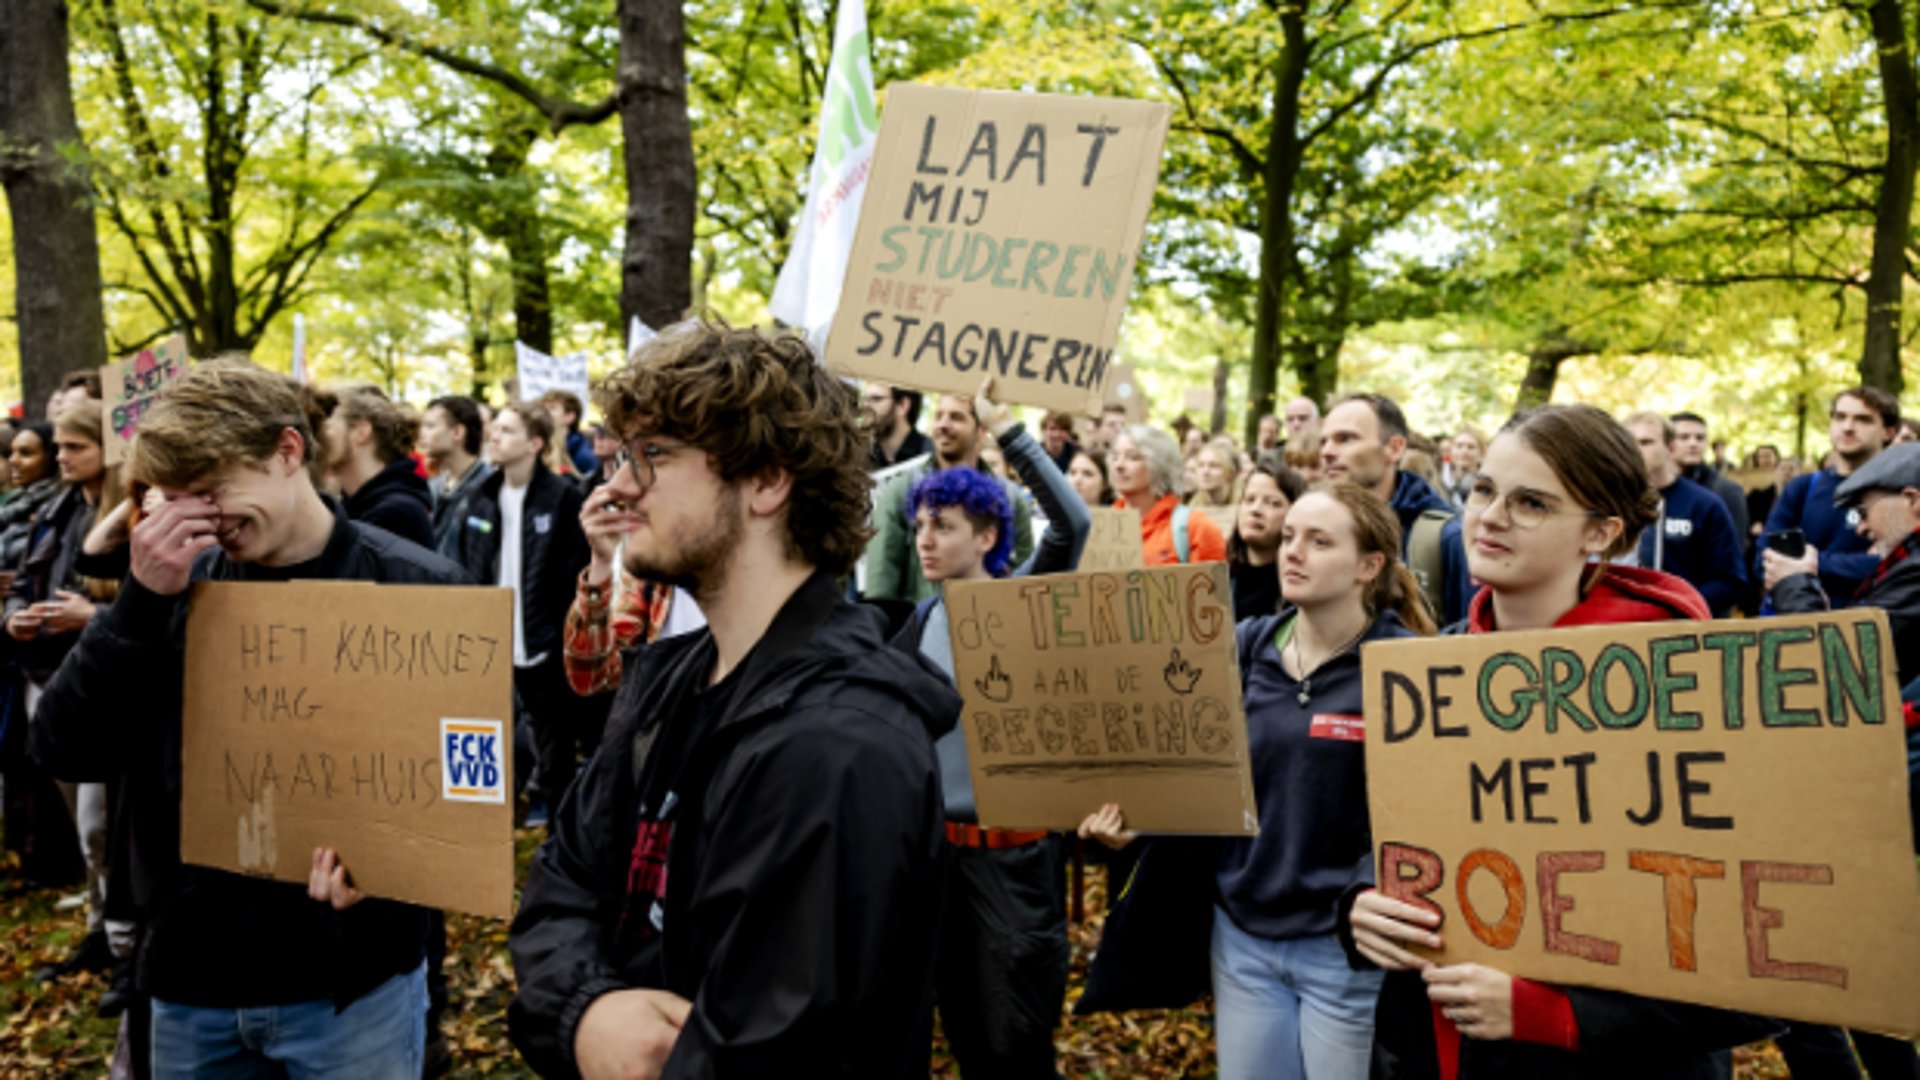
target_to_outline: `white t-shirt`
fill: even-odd
[[[521,593],[522,577],[522,523],[528,486],[515,487],[503,481],[499,499],[502,535],[500,543],[497,584],[512,590],[513,654],[515,667],[529,667],[538,664],[546,656],[529,657],[526,652],[525,632],[523,626],[524,616]]]

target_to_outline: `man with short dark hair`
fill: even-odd
[[[932,452],[932,445],[926,436],[916,429],[923,398],[919,392],[875,381],[868,381],[862,391],[863,405],[871,423],[874,441],[870,468],[877,470]]]
[[[1268,413],[1261,416],[1258,421],[1254,454],[1256,458],[1260,455],[1282,447],[1284,442],[1281,436],[1281,421],[1275,414]]]
[[[1703,417],[1694,412],[1678,412],[1669,417],[1675,435],[1672,445],[1672,455],[1682,477],[1708,490],[1721,500],[1727,510],[1742,544],[1742,557],[1744,561],[1745,539],[1749,536],[1750,528],[1745,489],[1737,482],[1723,475],[1707,456],[1710,444],[1708,424]]]
[[[1786,530],[1799,529],[1807,546],[1819,550],[1821,587],[1835,603],[1846,607],[1862,584],[1880,561],[1868,551],[1869,543],[1858,531],[1859,511],[1838,506],[1834,498],[1842,482],[1874,458],[1885,446],[1900,421],[1899,403],[1889,393],[1874,387],[1859,386],[1842,391],[1834,399],[1830,410],[1831,466],[1800,475],[1784,485],[1770,514],[1754,568],[1769,591],[1776,582],[1777,574],[1768,568],[1766,559],[1768,539]]]
[[[508,1014],[511,1037],[535,1070],[548,1076],[925,1078],[930,1044],[932,983],[945,843],[935,738],[954,726],[962,702],[933,666],[887,643],[880,613],[847,601],[839,582],[859,556],[866,531],[868,435],[855,392],[818,364],[799,337],[686,323],[665,331],[601,388],[600,404],[624,447],[600,511],[626,524],[625,570],[690,589],[709,625],[629,652],[606,738],[556,814],[551,839],[536,853],[509,941],[519,985]],[[750,422],[775,411],[797,422],[777,425]]]
[[[913,546],[912,523],[908,517],[907,496],[913,484],[938,469],[961,467],[985,470],[980,459],[981,426],[975,416],[973,399],[964,395],[943,394],[936,398],[931,457],[922,465],[889,479],[874,496],[873,523],[874,535],[867,548],[864,594],[870,598],[918,602],[936,594],[935,587],[926,581]],[[1009,481],[1001,479],[1015,512],[1013,537],[1015,563],[1024,561],[1033,548],[1030,503]]]
[[[1089,440],[1089,444],[1105,452],[1110,452],[1113,442],[1126,428],[1130,421],[1130,414],[1125,404],[1111,403],[1103,407],[1099,424]]]
[[[139,988],[152,998],[150,1074],[163,1079],[203,1075],[217,1062],[223,1075],[351,1076],[411,1080],[421,1075],[426,991],[422,962],[428,912],[413,905],[361,898],[332,848],[316,849],[308,888],[185,864],[180,859],[183,656],[193,581],[337,580],[413,584],[463,583],[466,576],[448,560],[382,530],[361,527],[315,491],[307,464],[314,442],[298,388],[285,377],[244,363],[208,362],[192,368],[158,396],[129,451],[129,474],[159,491],[165,502],[130,530],[130,574],[113,604],[92,620],[48,686],[31,721],[31,753],[53,775],[71,781],[120,780],[130,826],[129,888],[146,922],[134,957]]]
[[[590,554],[578,517],[584,496],[574,484],[552,474],[541,459],[556,430],[549,414],[539,406],[513,402],[498,411],[491,427],[489,452],[496,471],[474,491],[459,529],[460,561],[476,580],[510,588],[513,593],[513,641],[514,685],[533,737],[535,762],[526,783],[529,825],[542,825],[576,772],[576,747],[593,748],[599,735],[578,709],[565,679],[561,630],[577,576],[586,566]]]
[[[1657,412],[1637,412],[1623,422],[1639,447],[1652,484],[1662,499],[1659,517],[1641,533],[1638,550],[1639,565],[1672,573],[1694,586],[1717,619],[1727,617],[1745,592],[1744,554],[1740,536],[1722,504],[1704,487],[1682,476],[1675,451],[1675,424]]]
[[[1319,424],[1320,449],[1327,482],[1351,482],[1371,489],[1391,504],[1402,526],[1402,560],[1414,571],[1437,621],[1444,625],[1463,619],[1473,590],[1457,510],[1425,480],[1399,467],[1408,444],[1408,427],[1402,410],[1391,398],[1375,393],[1349,393],[1336,398]]]
[[[431,466],[432,521],[436,551],[451,558],[458,558],[460,534],[471,496],[493,471],[480,457],[485,429],[478,404],[468,397],[449,395],[432,400],[422,416],[419,437],[420,450]]]

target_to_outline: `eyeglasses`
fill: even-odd
[[[1550,517],[1565,514],[1574,514],[1585,517],[1602,517],[1607,516],[1585,510],[1561,506],[1559,497],[1528,488],[1517,487],[1503,493],[1488,479],[1476,476],[1465,497],[1465,510],[1484,515],[1496,501],[1504,501],[1508,518],[1517,528],[1534,529],[1541,525]]]
[[[623,444],[614,457],[614,471],[629,470],[636,485],[642,489],[650,489],[657,481],[657,462],[674,451],[685,448],[685,443],[647,443],[640,445],[642,439]]]

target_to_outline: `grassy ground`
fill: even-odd
[[[94,1016],[94,1005],[105,984],[99,977],[84,976],[49,984],[34,982],[34,970],[63,956],[85,931],[81,912],[55,912],[56,894],[48,891],[24,892],[10,888],[12,865],[0,861],[0,1037],[0,1077],[103,1076],[118,1026]],[[1204,1008],[1063,1020],[1057,1039],[1062,1073],[1077,1080],[1202,1078],[1214,1076],[1211,1027]],[[449,1010],[443,1026],[454,1050],[454,1077],[519,1077],[532,1075],[510,1047],[504,1018],[514,981],[506,949],[506,924],[495,920],[455,915],[449,919]],[[1097,871],[1088,878],[1088,923],[1075,925],[1070,999],[1078,995],[1091,949],[1097,944],[1102,892]],[[1739,1080],[1771,1080],[1788,1074],[1770,1045],[1742,1051],[1736,1073]],[[933,1076],[958,1077],[943,1047],[936,1045]],[[534,832],[522,831],[517,843],[522,871],[537,841]]]

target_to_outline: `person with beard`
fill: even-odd
[[[1473,587],[1461,536],[1460,520],[1452,504],[1426,481],[1399,466],[1407,450],[1409,430],[1402,409],[1391,399],[1380,394],[1354,393],[1335,398],[1320,424],[1321,450],[1326,482],[1353,482],[1376,492],[1392,506],[1403,530],[1402,559],[1415,574],[1431,607],[1443,623],[1461,618]]]
[[[420,423],[382,394],[370,388],[352,388],[341,393],[323,428],[322,443],[326,450],[328,472],[341,491],[344,507],[350,519],[382,529],[427,548],[434,547],[431,494],[426,480],[419,476],[410,454],[417,440]]]
[[[939,469],[962,467],[988,471],[981,459],[982,430],[970,396],[946,393],[935,399],[932,457],[919,467],[892,477],[873,498],[873,538],[867,549],[864,595],[870,599],[919,602],[935,595],[935,588],[924,579],[914,547],[911,522],[908,516],[907,497],[913,485]],[[997,478],[1005,487],[1015,512],[1013,536],[1015,563],[1024,562],[1033,549],[1030,503],[1009,480]]]
[[[583,498],[576,485],[554,474],[542,460],[556,434],[551,416],[537,404],[513,403],[499,409],[490,428],[489,455],[495,471],[472,495],[461,531],[460,561],[474,580],[512,589],[514,688],[534,743],[534,764],[526,784],[529,825],[540,826],[575,775],[577,747],[593,748],[599,733],[580,723],[563,669],[561,630],[575,580],[590,556],[578,520]]]
[[[870,469],[879,470],[932,452],[933,444],[916,428],[923,398],[919,392],[869,380],[862,389],[862,402],[872,427],[873,444]]]
[[[1858,532],[1858,510],[1838,507],[1835,496],[1841,483],[1880,452],[1901,420],[1896,398],[1878,387],[1859,386],[1842,391],[1834,398],[1830,411],[1831,464],[1815,472],[1805,473],[1786,483],[1774,504],[1751,569],[1755,578],[1765,581],[1764,555],[1767,537],[1786,530],[1799,529],[1807,547],[1820,551],[1820,584],[1827,596],[1840,606],[1849,605],[1862,583],[1872,574],[1880,560],[1869,551],[1870,541]]]
[[[821,366],[801,338],[687,322],[664,332],[598,388],[597,400],[624,447],[602,511],[627,525],[623,561],[631,574],[688,588],[708,618],[707,628],[632,651],[601,748],[557,810],[551,835],[535,855],[509,942],[519,986],[508,1013],[511,1038],[542,1076],[754,1077],[793,1074],[876,1077],[926,1076],[945,834],[935,739],[955,725],[962,702],[935,666],[886,642],[882,615],[846,599],[839,583],[860,556],[867,531],[869,438],[854,391]]]
[[[1739,483],[1724,475],[1707,456],[1710,444],[1724,449],[1724,443],[1712,443],[1705,418],[1694,412],[1678,412],[1669,417],[1674,429],[1673,455],[1682,477],[1708,490],[1726,506],[1738,537],[1747,537],[1750,527],[1746,491]]]

